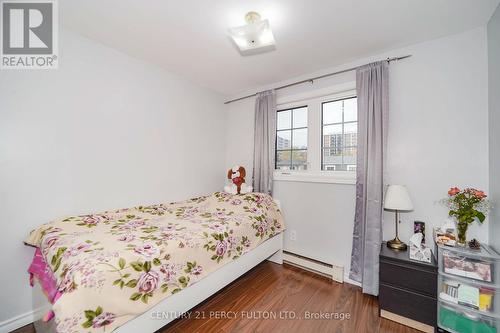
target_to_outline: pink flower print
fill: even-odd
[[[73,246],[67,249],[64,254],[64,257],[67,258],[71,256],[75,256],[87,250],[91,247],[90,244],[82,242],[82,243],[79,244],[75,246]]]
[[[263,202],[264,198],[264,196],[259,195],[255,195],[255,203],[257,204],[261,204]]]
[[[240,205],[242,202],[242,200],[238,199],[233,199],[230,203],[233,205]]]
[[[134,251],[139,254],[148,259],[152,258],[158,255],[159,253],[159,249],[155,245],[150,243],[147,243],[142,245],[134,247]]]
[[[177,271],[176,267],[172,264],[162,264],[164,265],[160,266],[160,272],[163,273],[163,277],[164,281],[169,282],[175,279],[176,275],[177,275]]]
[[[69,293],[76,289],[76,285],[74,281],[74,275],[72,270],[67,270],[69,271],[66,271],[61,282],[60,283],[58,287],[58,290],[63,293]]]
[[[45,246],[50,249],[51,248],[56,244],[59,239],[60,238],[56,235],[51,235],[53,236],[49,236],[44,239]]]
[[[174,234],[172,233],[162,233],[161,235],[163,240],[174,240],[176,238]]]
[[[226,241],[224,240],[220,241],[218,241],[216,245],[216,254],[219,256],[223,256],[226,252],[228,248],[228,245]]]
[[[228,218],[227,213],[224,211],[220,210],[214,213],[215,217],[219,218],[217,219],[226,220]]]
[[[218,233],[223,233],[226,229],[227,228],[223,225],[219,223],[213,223],[208,227],[211,229],[212,229]]]
[[[258,208],[254,207],[253,207],[249,209],[250,213],[254,214],[259,216],[263,214],[262,210]]]
[[[235,248],[237,244],[236,245],[237,241],[236,238],[233,236],[229,236],[227,239],[228,245],[230,249],[234,249]]]
[[[99,216],[95,215],[87,215],[83,217],[82,222],[88,225],[97,225],[101,220]]]
[[[154,291],[158,287],[160,275],[155,271],[148,271],[150,272],[146,272],[142,273],[137,282],[138,288],[140,292],[146,293]]]
[[[243,245],[247,248],[249,248],[251,244],[250,240],[247,238],[244,240],[243,241]]]
[[[135,240],[135,235],[131,234],[123,234],[125,235],[121,235],[118,239],[120,241],[126,242],[130,242],[134,240]]]
[[[92,327],[94,328],[98,328],[109,325],[110,324],[114,321],[116,317],[115,314],[109,312],[105,312],[95,317],[92,322]]]
[[[259,224],[257,229],[260,234],[264,234],[268,229],[269,228],[269,224],[268,224],[267,220],[262,220]]]
[[[201,274],[203,270],[202,266],[198,265],[199,266],[194,267],[191,272],[191,274],[195,275],[199,275]]]
[[[135,228],[140,227],[145,225],[145,221],[143,220],[132,220],[128,222],[127,221],[126,225],[131,228]]]

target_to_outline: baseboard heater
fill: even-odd
[[[344,267],[330,264],[296,254],[287,251],[283,251],[283,262],[315,273],[332,279],[337,282],[342,283],[344,282]]]

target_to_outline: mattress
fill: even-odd
[[[180,202],[137,207],[86,215],[66,217],[46,224],[31,232],[25,242],[38,248],[38,259],[45,263],[47,272],[55,284],[57,296],[52,300],[57,332],[74,332],[111,331],[144,312],[165,298],[186,288],[284,230],[283,218],[276,204],[269,195],[258,193],[238,195],[217,192],[211,195],[194,198]]]

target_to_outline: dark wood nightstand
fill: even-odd
[[[436,326],[437,304],[437,274],[438,269],[436,261],[434,257],[432,263],[425,263],[409,259],[409,251],[398,251],[387,248],[385,241],[381,246],[380,256],[379,281],[379,304],[380,316],[426,332],[434,332]]]

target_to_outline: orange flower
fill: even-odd
[[[453,196],[459,193],[460,191],[461,190],[457,187],[452,187],[454,188],[450,188],[449,192],[448,190],[448,195],[451,196]]]
[[[474,195],[475,196],[480,199],[486,198],[487,196],[484,191],[479,190],[475,190],[473,191]]]

